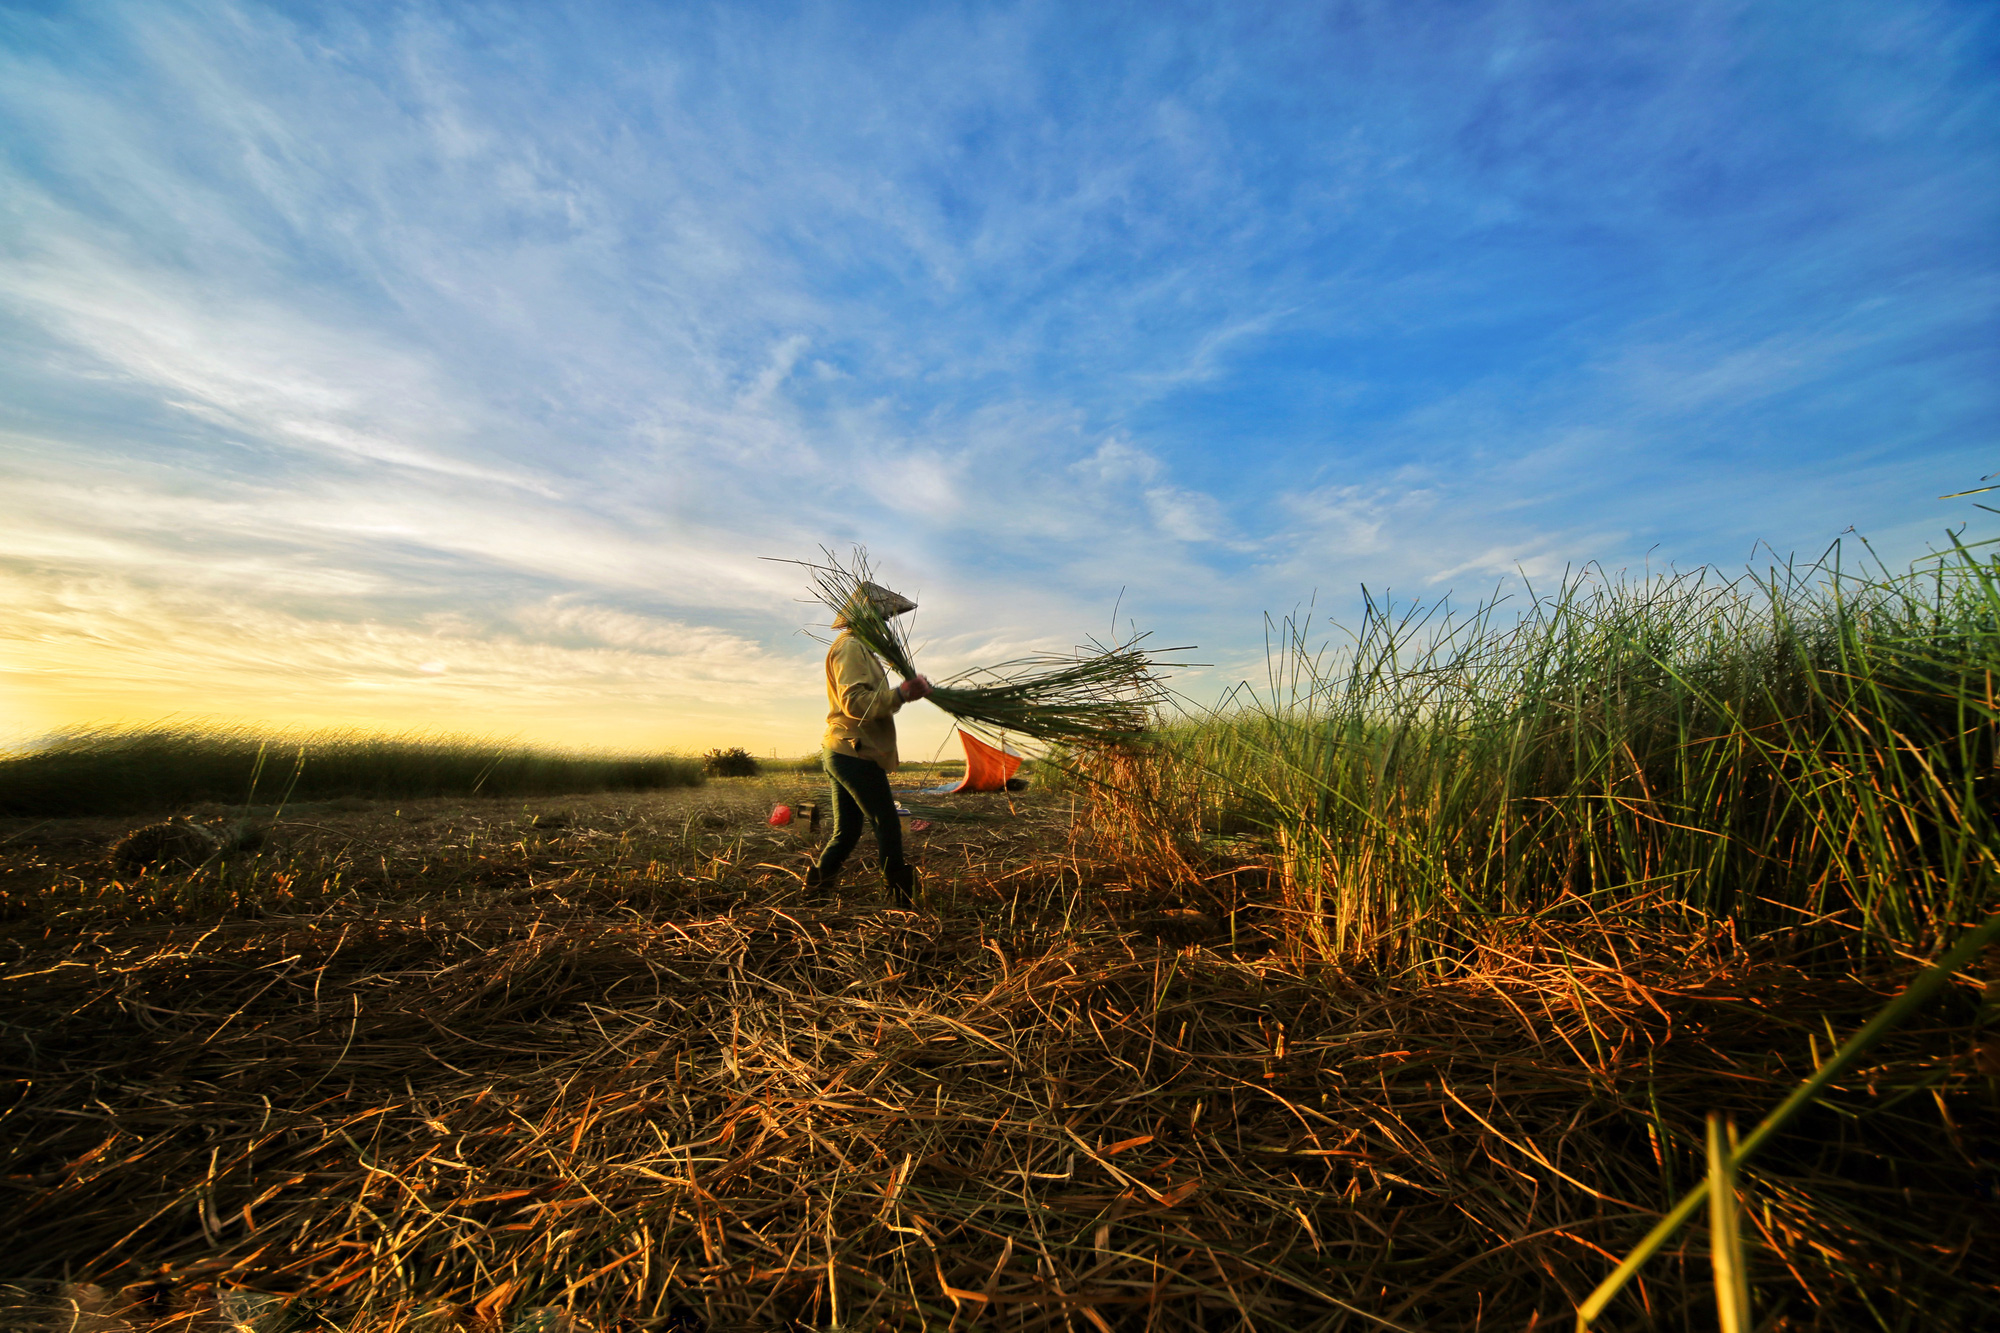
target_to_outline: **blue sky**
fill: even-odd
[[[865,541],[890,582],[919,597],[920,660],[937,674],[1106,633],[1117,613],[1218,665],[1187,683],[1199,695],[1259,668],[1265,611],[1350,608],[1357,586],[1463,599],[1579,564],[1742,567],[1759,546],[1814,554],[1850,527],[1907,556],[1977,511],[1935,498],[1999,469],[2000,11],[1984,4],[843,5],[184,5],[0,5],[0,423],[0,734],[169,715],[494,732],[602,744],[811,749],[823,707],[800,581],[760,559]]]

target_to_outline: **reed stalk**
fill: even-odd
[[[1684,1195],[1577,1308],[1577,1333],[1586,1333],[1615,1297],[1708,1200],[1713,1210],[1718,1174],[1733,1183],[1737,1170],[1793,1119],[1856,1065],[1860,1057],[1937,993],[2000,936],[2000,914],[1995,914],[1960,938],[1949,951],[1864,1024],[1760,1122],[1740,1144],[1732,1139],[1718,1161],[1713,1115],[1710,1116],[1709,1177]],[[1724,1268],[1716,1266],[1718,1305],[1738,1299],[1723,1293]],[[1733,1213],[1712,1210],[1712,1226],[1734,1226]],[[1733,1241],[1739,1251],[1734,1271],[1741,1273],[1740,1241]],[[1747,1292],[1740,1297],[1747,1310]]]
[[[1146,793],[1142,822],[1175,831],[1191,865],[1207,836],[1247,834],[1262,844],[1300,926],[1296,948],[1330,961],[1406,961],[1449,956],[1492,928],[1554,910],[1576,916],[1616,905],[1753,932],[1788,931],[1853,957],[1933,952],[1995,898],[2000,744],[2000,587],[1993,559],[1959,544],[1903,575],[1844,571],[1837,559],[1726,581],[1706,571],[1629,582],[1588,573],[1511,610],[1496,602],[1459,617],[1445,607],[1402,609],[1371,596],[1358,631],[1334,651],[1316,647],[1308,619],[1274,624],[1269,681],[1161,729],[1150,769],[1119,780]]]
[[[1143,632],[1117,644],[1083,646],[1070,655],[1034,655],[972,670],[935,684],[928,700],[972,729],[996,737],[1017,736],[1067,746],[1133,745],[1148,734],[1154,714],[1169,700],[1160,671],[1171,664],[1158,661]],[[919,675],[905,629],[895,616],[885,616],[862,589],[873,578],[866,551],[858,547],[845,559],[822,547],[822,564],[793,560],[807,571],[813,596],[843,621],[846,629],[905,679]]]

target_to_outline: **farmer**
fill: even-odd
[[[832,621],[838,633],[824,661],[829,711],[824,747],[835,813],[834,834],[804,878],[808,890],[832,890],[844,862],[862,835],[864,819],[873,827],[887,882],[899,906],[913,906],[916,883],[915,869],[905,861],[901,828],[888,778],[899,763],[894,716],[904,703],[919,700],[931,692],[931,683],[920,674],[891,687],[882,665],[849,627],[844,611]],[[863,581],[854,596],[866,597],[884,620],[914,610],[916,603],[875,583]]]

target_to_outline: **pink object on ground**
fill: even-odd
[[[773,826],[781,826],[789,824],[793,819],[793,813],[790,807],[784,804],[779,804],[774,809],[769,818],[769,824]]]
[[[966,755],[966,774],[959,784],[949,790],[955,792],[982,792],[1001,791],[1023,762],[1023,758],[986,744],[960,729],[958,734]]]

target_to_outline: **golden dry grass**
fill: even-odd
[[[293,812],[261,854],[179,877],[115,880],[102,852],[122,825],[8,825],[0,1000],[9,1091],[0,1130],[11,1328],[1178,1329],[1519,1328],[1568,1320],[1576,1302],[1700,1172],[1707,1112],[1754,1120],[1899,983],[1901,973],[1840,975],[1718,925],[1687,933],[1561,910],[1490,932],[1458,965],[1395,976],[1303,969],[1259,861],[1139,865],[1082,837],[1063,797],[976,797],[984,822],[938,824],[917,839],[930,884],[926,911],[899,913],[858,873],[844,902],[806,902],[796,882],[809,836],[761,822],[774,799],[813,800],[817,785],[798,777],[722,782],[700,791],[506,803],[432,802]],[[1786,1328],[1962,1327],[1996,1304],[1994,1072],[1976,1064],[1977,994],[1958,987],[1747,1170],[1749,1262],[1764,1314]],[[1699,1328],[1711,1320],[1705,1232],[1697,1227],[1614,1312],[1618,1327]]]

